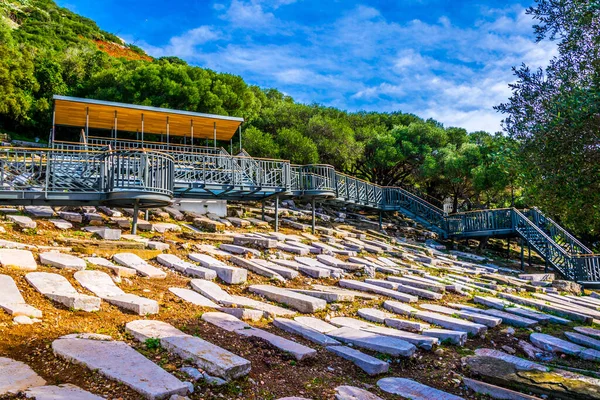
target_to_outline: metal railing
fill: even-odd
[[[102,175],[106,177],[105,182],[104,190],[109,193],[118,192],[148,192],[171,196],[173,195],[174,161],[172,157],[165,154],[154,152],[150,152],[143,150],[114,150],[104,154]]]
[[[530,209],[523,211],[523,214],[527,216],[532,222],[546,233],[555,242],[566,250],[570,254],[590,254],[593,252],[572,235],[550,218],[545,216],[538,208],[534,207]]]

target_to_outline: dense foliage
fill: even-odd
[[[537,8],[530,10],[542,23],[535,30],[541,39],[548,35],[561,39],[561,55],[546,72],[531,72],[525,66],[517,71],[519,80],[510,103],[500,107],[508,115],[506,126],[511,136],[481,132],[468,133],[462,128],[446,127],[435,121],[404,113],[347,112],[314,104],[300,104],[275,89],[264,89],[247,84],[241,77],[189,65],[176,57],[150,58],[139,48],[122,43],[119,38],[98,28],[94,22],[57,6],[52,0],[4,0],[0,5],[0,129],[17,135],[47,137],[51,121],[51,95],[61,94],[244,117],[246,122],[243,129],[244,147],[252,156],[285,158],[295,163],[328,163],[343,171],[382,185],[405,185],[440,199],[450,198],[454,210],[516,205],[539,204],[551,215],[581,233],[598,235],[600,194],[598,168],[597,101],[597,27],[596,10],[590,2],[559,0],[540,1]]]
[[[509,102],[500,106],[499,110],[506,114],[505,128],[520,145],[519,153],[526,184],[526,196],[543,209],[553,210],[554,215],[580,233],[585,233],[592,237],[600,236],[600,2],[587,0],[538,0],[536,6],[527,10],[539,23],[534,27],[538,40],[550,39],[558,41],[559,54],[546,69],[533,71],[525,65],[514,70],[518,81],[512,86],[513,94]]]

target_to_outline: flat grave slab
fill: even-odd
[[[24,316],[32,318],[42,318],[42,311],[38,310],[38,309],[27,304],[24,299],[12,277],[5,275],[0,275],[0,308],[4,309],[6,312],[15,317],[20,316]]]
[[[327,346],[326,349],[331,352],[339,356],[352,362],[360,368],[367,374],[372,376],[380,374],[387,373],[389,369],[389,365],[388,363],[349,347],[345,346]],[[351,396],[349,399],[353,399]]]
[[[168,290],[180,298],[195,305],[203,307],[215,308],[219,308],[220,306],[209,299],[203,296],[197,292],[189,289],[172,287]]]
[[[28,250],[16,249],[0,249],[0,265],[5,268],[23,270],[28,271],[32,271],[37,269],[37,264],[33,256],[32,252]]]
[[[30,388],[25,392],[26,398],[32,398],[36,400],[67,400],[71,399],[76,400],[104,400],[104,398],[91,393],[71,384],[64,384],[56,386],[41,386]]]
[[[428,400],[432,399],[441,400],[463,400],[463,398],[428,386],[407,378],[394,378],[383,378],[376,383],[378,387],[385,392],[401,396],[411,400]]]
[[[17,224],[20,228],[25,229],[34,229],[37,227],[37,223],[30,218],[30,217],[18,215],[7,215],[7,219],[11,222]]]
[[[160,254],[155,258],[160,264],[169,268],[172,268],[182,273],[191,277],[209,280],[214,280],[217,276],[216,271],[187,262],[172,254]]]
[[[66,278],[57,274],[42,272],[31,272],[24,277],[36,290],[52,300],[62,304],[69,308],[91,312],[92,311],[98,311],[100,308],[100,298],[78,293]]]
[[[137,271],[134,269],[122,266],[117,265],[106,259],[101,257],[86,257],[85,261],[93,265],[102,267],[107,268],[114,272],[116,276],[123,277],[132,277],[137,275]]]
[[[52,343],[52,349],[56,355],[68,361],[84,365],[90,369],[94,370],[107,377],[122,383],[149,399],[163,399],[175,394],[184,395],[188,394],[188,386],[139,353],[124,342],[108,340],[101,340],[73,338],[59,338]]]
[[[85,261],[82,259],[73,255],[55,252],[47,252],[39,254],[40,263],[58,268],[65,269],[72,269],[80,271],[86,269],[87,266]]]
[[[27,365],[21,362],[8,358],[0,357],[0,395],[10,394],[14,394],[32,387],[41,386],[45,385],[47,382],[38,375]]]
[[[328,336],[345,343],[349,343],[355,346],[395,356],[402,356],[409,357],[413,355],[416,350],[415,346],[405,341],[377,334],[362,331],[354,328],[342,327],[327,333]]]
[[[266,285],[253,285],[248,288],[252,292],[263,296],[273,301],[285,304],[303,313],[313,313],[325,309],[327,304],[325,300],[320,299],[309,296],[278,287]]]
[[[198,253],[191,253],[187,256],[192,260],[197,262],[204,267],[215,271],[218,277],[226,283],[229,284],[240,284],[247,281],[247,271],[246,269],[229,266],[218,260],[217,260],[210,256]]]
[[[308,327],[300,323],[290,319],[279,318],[275,318],[273,322],[274,326],[287,332],[301,336],[308,340],[323,346],[340,345],[338,341],[318,331]]]
[[[199,279],[194,279],[190,281],[190,285],[192,289],[209,299],[215,302],[220,303],[224,301],[230,302],[234,300],[229,294],[222,289],[215,283],[210,281]]]
[[[162,279],[166,278],[167,274],[163,271],[151,265],[140,257],[135,254],[131,253],[118,253],[113,256],[113,260],[120,264],[129,268],[135,269],[140,275],[150,278],[155,279]]]
[[[101,271],[79,271],[74,274],[74,278],[84,287],[89,290],[102,299],[120,308],[131,311],[139,315],[157,314],[159,311],[159,306],[156,301],[132,294],[127,294],[116,285],[109,275]]]

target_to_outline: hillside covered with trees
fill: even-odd
[[[243,117],[246,121],[243,127],[244,148],[253,156],[288,159],[298,164],[319,163],[331,164],[340,170],[382,185],[400,185],[417,189],[439,199],[452,198],[454,211],[490,207],[541,205],[548,214],[589,240],[597,240],[600,230],[600,218],[588,218],[569,207],[556,207],[564,194],[558,194],[534,176],[540,169],[532,166],[530,155],[521,150],[535,151],[534,147],[513,128],[508,136],[501,133],[470,132],[458,127],[446,127],[435,121],[404,113],[348,112],[315,104],[300,104],[277,90],[248,85],[241,77],[190,65],[175,57],[152,58],[135,46],[125,44],[116,36],[102,30],[92,21],[58,6],[51,0],[4,0],[0,6],[0,130],[18,136],[46,138],[51,124],[51,96],[59,94]],[[578,195],[570,193],[570,204],[583,204],[572,200]],[[511,112],[507,105],[502,111]]]

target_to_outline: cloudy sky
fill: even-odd
[[[460,126],[471,130],[500,131],[502,118],[492,108],[510,96],[508,85],[514,79],[510,67],[524,63],[534,67],[544,66],[555,53],[555,45],[549,42],[535,43],[531,20],[524,12],[534,1],[498,0],[220,0],[213,1],[165,0],[58,0],[59,4],[96,21],[101,28],[143,48],[152,56],[179,56],[191,64],[240,75],[248,82],[263,87],[274,87],[303,103],[315,102],[348,110],[389,111],[411,112],[425,118],[433,118],[449,126]]]

